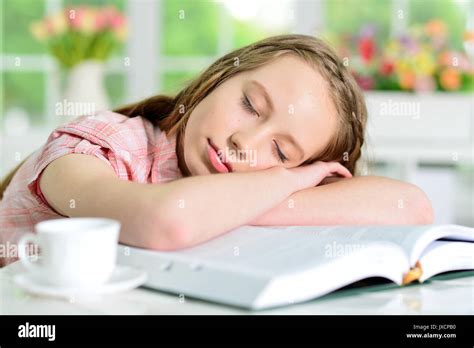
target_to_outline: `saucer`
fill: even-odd
[[[49,284],[43,281],[33,274],[28,272],[19,274],[14,277],[14,282],[19,286],[32,293],[51,296],[68,298],[71,297],[76,297],[93,294],[94,295],[106,294],[133,289],[143,284],[147,279],[147,272],[127,266],[117,266],[107,282],[97,287],[91,288],[62,287]]]

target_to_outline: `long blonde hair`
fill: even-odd
[[[315,158],[308,159],[304,164],[308,164],[317,160],[324,161],[337,161],[346,167],[352,174],[356,176],[356,166],[361,154],[361,149],[364,143],[367,112],[365,101],[362,93],[356,81],[332,48],[322,40],[312,36],[296,34],[288,34],[269,37],[249,45],[237,49],[219,58],[175,96],[157,95],[136,103],[118,108],[114,111],[130,117],[141,116],[149,120],[169,135],[176,134],[178,145],[182,140],[187,122],[194,108],[208,95],[223,82],[239,73],[258,68],[284,54],[295,54],[316,68],[323,75],[329,86],[330,95],[336,107],[339,123],[338,130],[325,149]],[[18,168],[9,174],[0,186],[0,199],[4,190]]]

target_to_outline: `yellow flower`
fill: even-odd
[[[30,26],[30,30],[33,35],[37,40],[41,41],[45,41],[48,37],[48,32],[46,23],[42,21],[35,21],[37,22],[33,22]]]
[[[400,51],[400,45],[397,41],[393,40],[391,41],[390,41],[386,48],[387,52],[390,53],[395,53]]]
[[[60,11],[50,18],[51,33],[54,35],[59,35],[66,31],[67,26],[67,22],[63,11]]]
[[[413,60],[414,67],[418,73],[419,72],[422,75],[432,75],[434,72],[436,68],[436,64],[433,58],[428,52],[423,52],[423,51],[415,55],[415,56]]]
[[[97,11],[95,9],[91,8],[84,8],[84,10],[82,20],[80,26],[80,30],[85,33],[90,34],[94,32],[95,28],[96,13]]]
[[[395,62],[395,70],[399,73],[401,73],[405,71],[410,70],[410,66],[408,62],[404,59],[400,59]]]
[[[113,31],[117,39],[122,42],[126,39],[128,32],[128,28],[126,23],[123,24],[123,25],[118,28],[114,29],[114,31]]]

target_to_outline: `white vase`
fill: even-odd
[[[62,100],[56,104],[56,113],[60,118],[60,124],[64,124],[78,116],[87,115],[92,115],[101,110],[109,109],[109,100],[105,89],[103,80],[104,70],[104,62],[92,60],[88,60],[74,66],[69,72],[66,80],[66,84]]]

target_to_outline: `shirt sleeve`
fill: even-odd
[[[39,186],[39,181],[44,170],[51,162],[60,157],[69,154],[85,154],[94,156],[102,160],[110,166],[120,179],[146,182],[147,170],[147,160],[151,146],[149,137],[153,134],[153,127],[149,121],[140,117],[129,118],[126,116],[109,111],[95,116],[81,116],[68,123],[57,128],[51,133],[43,147],[38,150],[37,157],[30,177],[28,181],[28,188],[33,195],[40,203],[44,204],[54,211],[43,196]]]

